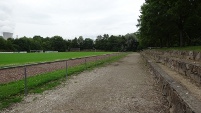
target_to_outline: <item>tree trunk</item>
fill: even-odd
[[[170,36],[171,35],[167,34],[166,45],[169,49],[170,46]]]
[[[183,32],[184,31],[180,30],[180,39],[179,37],[180,41],[179,39],[180,43],[180,47],[183,47]]]
[[[179,36],[180,34],[179,39],[179,43],[180,47],[183,47],[183,30],[184,26],[183,28],[184,24],[183,26],[184,20],[180,14],[179,21],[179,26],[178,24],[179,32]]]
[[[162,48],[163,47],[162,42],[162,38],[160,38],[160,48]]]

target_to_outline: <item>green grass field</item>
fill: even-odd
[[[89,56],[95,55],[99,55],[113,53],[111,52],[61,52],[59,53],[0,53],[0,67],[7,66],[15,65],[19,65],[31,63],[36,63],[41,62],[52,61],[65,59],[74,58]]]

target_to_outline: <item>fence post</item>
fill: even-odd
[[[95,60],[96,63],[96,67],[98,65],[97,56],[94,57],[96,57],[96,62]]]
[[[28,92],[27,87],[27,71],[26,66],[25,64],[24,71],[24,95],[27,96],[27,90]]]
[[[68,60],[66,60],[66,79],[68,79]]]
[[[86,58],[85,56],[85,67],[87,70]]]

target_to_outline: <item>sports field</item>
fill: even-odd
[[[48,61],[52,61],[65,59],[74,58],[82,57],[96,55],[108,54],[112,52],[60,52],[58,53],[0,53],[0,67],[4,66],[19,65],[31,63],[43,62]]]

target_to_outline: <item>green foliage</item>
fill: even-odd
[[[0,100],[0,110],[4,108],[9,107],[12,103],[16,103],[21,101],[22,99],[22,97],[20,96],[13,96],[6,99],[2,100]]]
[[[8,40],[3,39],[3,37],[0,37],[0,51],[16,51],[16,52],[20,51],[24,51],[31,52],[31,50],[35,50],[52,51],[57,51],[62,52],[69,51],[73,48],[80,48],[81,52],[83,50],[88,50],[88,51],[96,49],[103,51],[136,51],[138,45],[137,42],[138,42],[136,38],[135,34],[127,34],[124,36],[112,36],[114,35],[109,36],[108,34],[104,34],[103,36],[98,36],[96,40],[94,41],[93,39],[87,38],[84,39],[82,36],[79,36],[79,38],[75,38],[71,40],[70,39],[66,40],[59,36],[48,37],[44,38],[40,36],[35,36],[32,38],[25,37],[25,36],[18,39],[9,38]]]
[[[79,48],[78,39],[76,37],[71,41],[70,48]]]
[[[51,48],[53,48],[50,50],[62,52],[66,51],[66,44],[62,37],[58,36],[55,36],[50,39],[51,44]]]
[[[112,36],[114,35],[109,36],[108,34],[104,34],[103,36],[99,35],[95,41],[95,48],[100,50],[111,51],[135,51],[137,50],[138,42],[137,37],[136,39],[136,34],[132,33],[133,34],[127,34],[124,36],[118,35],[120,36]]]
[[[4,38],[2,37],[0,37],[0,50],[5,50],[6,48],[5,49],[6,45],[6,42]]]
[[[156,47],[164,47],[183,46],[188,46],[201,45],[200,38],[201,32],[200,34],[201,25],[200,21],[201,17],[200,11],[201,7],[201,1],[199,0],[185,0],[187,1],[181,0],[147,0],[141,7],[141,14],[138,21],[138,25],[137,26],[139,27],[138,34],[140,35],[137,35],[140,42],[140,46],[143,47],[149,47],[147,46]]]
[[[89,38],[86,38],[83,42],[83,47],[86,49],[93,49],[93,44],[94,46],[93,41],[93,40]]]
[[[188,46],[186,47],[178,47],[164,48],[159,49],[161,50],[177,50],[190,51],[201,51],[201,46]]]

